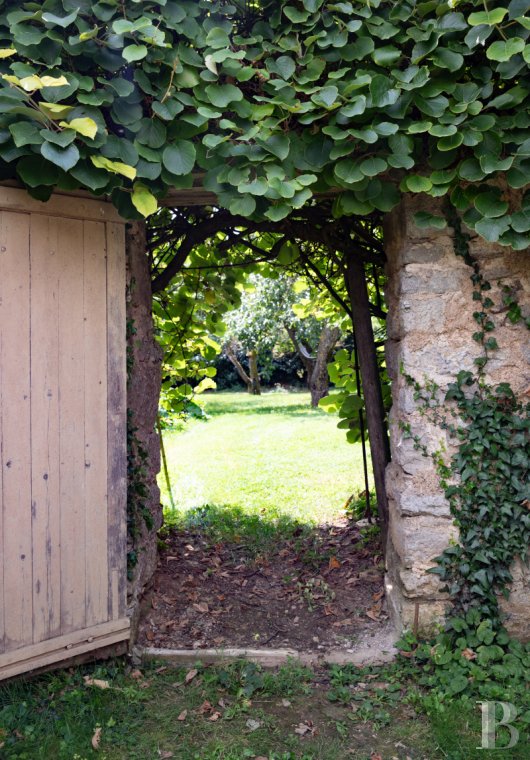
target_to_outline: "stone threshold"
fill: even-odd
[[[151,647],[134,647],[133,658],[137,660],[164,660],[176,665],[191,665],[199,662],[207,664],[218,664],[242,659],[251,661],[266,667],[274,668],[293,660],[310,667],[325,665],[352,665],[359,666],[382,665],[393,661],[398,651],[394,645],[398,637],[393,629],[385,628],[372,637],[360,640],[349,648],[333,649],[322,651],[306,651],[289,648],[272,649],[268,648],[236,647],[196,649],[171,649]]]

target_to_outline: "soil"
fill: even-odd
[[[385,612],[382,553],[377,539],[366,540],[360,527],[345,520],[339,524],[319,526],[309,541],[285,540],[271,552],[249,557],[248,547],[237,541],[212,544],[204,534],[190,530],[173,531],[164,540],[151,588],[144,597],[138,643],[143,646],[177,649],[228,647],[270,647],[314,651],[354,647],[357,640],[376,636],[387,616]]]

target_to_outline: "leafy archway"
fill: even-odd
[[[149,244],[154,294],[160,293],[179,272],[192,281],[172,294],[163,295],[158,300],[161,306],[160,316],[166,326],[173,366],[186,367],[186,380],[183,391],[184,396],[189,392],[190,362],[197,346],[187,350],[182,339],[191,328],[199,294],[223,290],[221,301],[226,304],[237,297],[237,274],[248,271],[258,263],[272,271],[276,268],[306,277],[318,288],[325,290],[338,307],[351,319],[355,343],[353,367],[344,368],[346,373],[357,372],[356,378],[347,383],[340,399],[341,416],[352,430],[365,422],[356,402],[362,387],[380,520],[384,531],[389,520],[384,477],[390,455],[380,377],[380,370],[372,324],[372,316],[385,319],[380,286],[385,258],[380,217],[376,213],[368,220],[334,219],[329,202],[312,205],[278,223],[249,220],[214,207],[167,209],[154,218],[150,225]],[[207,355],[211,353],[207,332],[214,332],[218,316],[211,300],[206,315],[202,310],[196,319],[203,325]],[[175,351],[174,333],[181,332],[180,353]],[[218,273],[229,270],[229,276],[220,279]],[[369,300],[368,280],[374,301]],[[208,283],[208,277],[213,277],[216,283]]]

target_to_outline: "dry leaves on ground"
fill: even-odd
[[[102,689],[109,689],[110,685],[108,681],[99,679],[94,679],[89,677],[85,675],[84,678],[84,682],[86,686],[93,686]]]
[[[316,728],[311,720],[306,720],[299,723],[297,727],[294,729],[294,733],[299,734],[297,735],[304,736],[308,735],[313,736],[316,732]]]
[[[91,742],[92,747],[94,750],[98,750],[100,745],[101,740],[102,728],[99,726],[97,726],[92,737]]]

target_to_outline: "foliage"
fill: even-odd
[[[260,363],[260,380],[271,387],[280,386],[286,388],[297,389],[303,386],[305,370],[299,356],[292,351],[284,353],[279,356],[271,355]],[[241,389],[241,381],[233,365],[224,354],[220,354],[214,362],[216,371],[215,380],[217,389],[221,391]],[[248,374],[248,358],[242,350],[235,355]]]
[[[292,350],[292,345],[289,341],[286,332],[287,327],[294,329],[298,338],[313,350],[317,345],[321,329],[321,323],[318,318],[324,315],[314,313],[298,315],[305,302],[311,300],[310,288],[306,281],[280,274],[274,278],[264,277],[258,272],[247,277],[239,308],[226,315],[227,339],[233,338],[247,351],[255,349],[261,354],[273,352],[280,353],[286,350]]]
[[[81,187],[97,194],[109,193],[124,217],[148,215],[170,188],[192,187],[194,171],[204,173],[203,184],[234,214],[280,220],[324,190],[339,188],[334,214],[365,214],[392,209],[403,192],[449,195],[469,225],[487,240],[526,249],[530,239],[530,197],[507,199],[494,182],[504,172],[511,189],[527,185],[529,148],[527,129],[530,122],[528,76],[530,19],[526,0],[513,0],[489,11],[482,0],[335,2],[320,0],[293,0],[292,5],[263,0],[247,12],[223,1],[160,0],[134,1],[47,0],[36,3],[5,0],[0,11],[2,89],[0,93],[0,154],[3,176],[20,178],[34,196],[46,198],[54,187]],[[445,224],[426,213],[417,219],[420,224]]]
[[[239,308],[227,314],[225,322],[227,327],[226,339],[236,346],[240,346],[245,353],[256,350],[260,377],[267,383],[271,381],[274,360],[292,349],[295,341],[299,351],[304,352],[309,358],[316,355],[323,328],[331,322],[348,321],[340,308],[326,291],[319,290],[305,279],[277,271],[274,277],[261,275],[259,270],[249,276],[242,284],[243,292]]]
[[[211,261],[211,243],[207,242],[191,251],[185,266],[169,288],[154,296],[153,311],[157,339],[163,351],[161,407],[165,423],[170,424],[177,418],[187,415],[201,414],[195,399],[196,395],[216,387],[214,379],[216,372],[213,362],[221,350],[220,339],[226,331],[223,316],[241,303],[240,273],[234,269],[200,268],[207,261]]]
[[[486,369],[492,355],[498,348],[492,311],[495,304],[490,297],[491,285],[484,279],[478,263],[470,254],[467,235],[462,231],[457,214],[448,218],[455,231],[455,250],[472,268],[473,299],[478,305],[473,317],[478,328],[473,337],[481,349],[474,361],[476,372],[461,371],[443,396],[435,382],[428,380],[423,384],[406,375],[422,413],[447,433],[455,448],[449,462],[443,450],[431,452],[407,423],[401,427],[412,438],[416,448],[434,460],[455,524],[459,528],[458,543],[452,543],[436,560],[436,566],[430,571],[439,575],[451,599],[451,610],[444,629],[429,646],[421,645],[414,650],[416,660],[423,665],[427,678],[422,682],[434,689],[433,699],[445,699],[461,693],[468,700],[476,696],[488,699],[508,699],[524,707],[523,723],[530,724],[530,708],[526,688],[530,674],[530,649],[511,639],[504,628],[498,596],[509,596],[514,561],[518,558],[526,563],[530,537],[530,488],[528,478],[530,466],[530,403],[519,402],[507,382],[493,387],[486,381]]]
[[[134,425],[132,412],[128,409],[127,420],[127,534],[129,542],[127,556],[127,571],[128,579],[132,580],[133,570],[138,560],[137,552],[140,538],[144,527],[151,531],[154,526],[152,515],[147,505],[149,493],[147,482],[147,475],[148,457],[147,452],[136,434],[137,429]]]
[[[469,725],[472,710],[428,716],[417,715],[395,698],[404,695],[408,685],[403,667],[371,668],[339,667],[313,672],[293,661],[271,671],[243,661],[217,666],[194,665],[195,676],[186,684],[188,670],[157,661],[132,668],[123,660],[112,660],[102,665],[83,666],[3,685],[0,694],[0,747],[4,760],[87,760],[99,757],[105,760],[141,760],[172,755],[180,760],[245,760],[259,756],[274,760],[322,760],[326,758],[366,760],[377,751],[384,753],[391,746],[392,751],[437,760],[449,756],[454,760],[470,760],[493,757],[485,750],[473,751],[480,740],[480,720]],[[293,733],[299,722],[311,718],[316,730],[302,737]],[[91,743],[96,727],[101,727],[100,749],[92,749]],[[510,757],[524,760],[527,745]],[[385,695],[380,687],[385,680],[391,687]],[[347,692],[352,696],[356,711],[346,699]],[[402,674],[402,690],[394,689]],[[109,685],[104,689],[90,682]],[[217,720],[209,719],[218,712]]]
[[[127,575],[130,580],[138,560],[137,553],[139,540],[143,527],[152,530],[154,526],[152,515],[147,505],[147,499],[149,495],[149,488],[147,482],[148,455],[146,450],[136,433],[133,411],[128,408],[127,413],[127,530],[128,541],[127,562]],[[133,368],[133,354],[131,346],[131,342],[136,332],[134,321],[128,320],[126,325],[127,337],[127,352],[126,356],[127,370],[127,376],[129,381]]]
[[[340,419],[336,427],[346,431],[346,438],[349,443],[356,443],[367,437],[367,428],[363,418],[364,404],[361,381],[355,349],[351,352],[344,348],[336,352],[332,362],[328,364],[328,371],[330,380],[339,392],[334,392],[320,400],[319,406],[329,413],[337,413]],[[390,382],[386,370],[385,363],[381,360],[380,375],[385,408],[389,409],[391,404]]]

